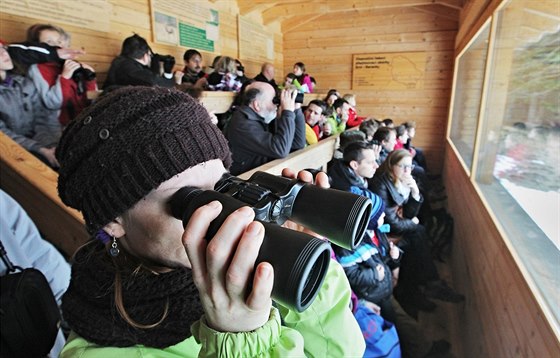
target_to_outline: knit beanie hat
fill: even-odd
[[[86,109],[65,129],[56,151],[56,156],[61,166],[59,171],[58,186],[59,195],[65,204],[82,212],[89,232],[93,234],[130,208],[163,182],[193,166],[214,159],[221,159],[227,169],[231,163],[231,155],[226,140],[218,128],[213,124],[205,108],[187,94],[168,88],[135,86],[121,88],[101,97],[96,103]]]
[[[370,222],[374,227],[376,230],[377,228],[377,222],[384,211],[385,207],[385,205],[381,197],[375,194],[373,194],[371,198],[370,198],[372,202],[372,210]]]

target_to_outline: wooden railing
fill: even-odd
[[[39,229],[44,238],[50,241],[58,247],[69,256],[81,245],[87,241],[88,237],[81,214],[77,211],[68,207],[60,200],[57,190],[58,174],[2,132],[0,132],[0,187],[16,200],[23,207]]]
[[[3,133],[0,131],[0,187],[22,205],[39,229],[44,238],[52,242],[70,257],[83,244],[90,238],[86,231],[82,215],[77,211],[66,206],[59,198],[57,188],[58,174]],[[316,144],[290,154],[288,157],[272,161],[241,175],[240,178],[248,178],[256,171],[265,171],[276,175],[281,173],[282,169],[287,167],[297,171],[308,168],[318,169],[323,168],[332,157],[337,141],[337,137],[332,137],[324,140]],[[214,100],[220,96],[209,96]]]

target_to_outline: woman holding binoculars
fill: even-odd
[[[88,232],[96,237],[76,252],[70,287],[63,298],[62,311],[72,331],[62,356],[98,357],[139,355],[165,357],[227,356],[362,356],[365,347],[362,334],[349,308],[350,290],[342,268],[333,262],[329,266],[322,287],[308,309],[302,312],[272,302],[271,296],[275,275],[272,265],[266,261],[255,264],[265,233],[263,224],[254,220],[255,214],[251,208],[243,206],[229,214],[210,241],[206,237],[208,228],[224,207],[219,201],[213,201],[196,209],[185,227],[181,221],[172,216],[168,200],[181,188],[186,186],[212,190],[232,162],[227,142],[211,121],[205,109],[189,96],[174,90],[155,87],[126,87],[111,92],[85,111],[66,128],[56,153],[61,165],[59,180],[59,194],[64,203],[83,212]],[[328,186],[327,176],[321,173],[315,180],[316,185]],[[313,180],[309,173],[301,172],[297,177],[308,182]],[[285,175],[296,176],[286,170]]]

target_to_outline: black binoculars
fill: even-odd
[[[296,94],[295,103],[298,103],[303,104],[304,100],[304,93],[299,92]],[[273,104],[278,105],[280,105],[281,102],[280,97],[281,90],[279,90],[278,92],[277,90],[276,96],[272,99]]]
[[[152,57],[152,69],[156,72],[160,71],[159,70],[160,63],[162,63],[164,73],[171,73],[176,62],[175,63],[175,58],[171,55],[163,55],[155,53]]]
[[[234,211],[243,206],[249,206],[255,211],[255,220],[260,221],[265,229],[265,237],[257,258],[257,263],[268,261],[273,267],[275,275],[272,296],[274,300],[291,309],[302,312],[313,302],[321,286],[327,271],[330,260],[330,246],[328,242],[302,232],[288,229],[279,226],[289,219],[325,237],[344,248],[353,249],[360,243],[368,224],[373,204],[368,198],[347,192],[310,185],[296,179],[289,179],[272,175],[264,172],[256,172],[246,181],[226,173],[217,184],[214,190],[202,190],[190,187],[181,188],[170,200],[172,215],[182,221],[185,226],[196,209],[214,200],[221,202],[223,209],[219,216],[211,223],[206,237],[209,241],[216,233],[226,218]]]
[[[95,79],[96,77],[96,73],[86,68],[84,68],[80,63],[80,67],[74,71],[72,75],[72,79],[76,82],[87,81],[91,81]]]

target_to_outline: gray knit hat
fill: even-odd
[[[95,104],[85,109],[65,130],[56,151],[56,156],[60,163],[58,186],[59,195],[65,204],[82,212],[89,232],[94,233],[127,210],[163,182],[191,167],[211,159],[221,159],[227,169],[231,163],[231,157],[227,142],[218,128],[212,124],[207,111],[190,96],[175,90],[157,87],[141,87],[137,86],[118,89],[103,97]]]

